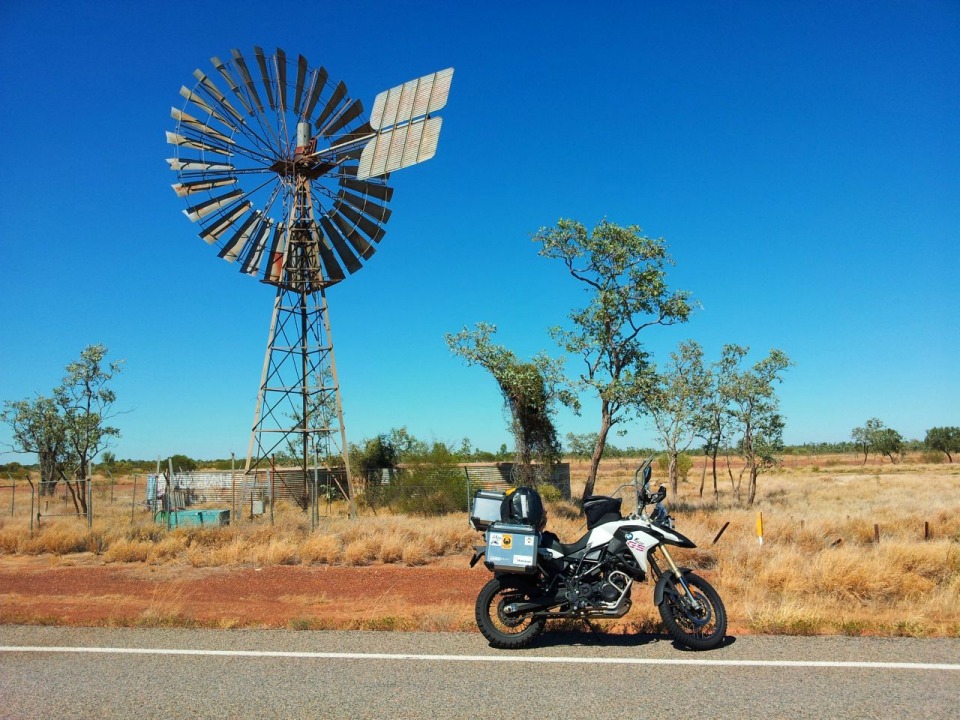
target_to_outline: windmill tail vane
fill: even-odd
[[[247,471],[255,471],[278,449],[299,447],[299,467],[306,479],[309,449],[338,438],[349,485],[350,481],[346,436],[325,290],[360,270],[372,257],[385,233],[393,191],[387,182],[392,172],[430,160],[436,153],[442,121],[436,113],[446,106],[454,70],[450,68],[425,75],[377,94],[368,120],[360,100],[351,96],[344,82],[334,82],[325,67],[311,67],[303,54],[294,59],[279,48],[270,56],[257,46],[250,60],[235,48],[227,61],[213,56],[211,73],[195,70],[193,88],[182,87],[183,108],[170,110],[177,127],[165,135],[175,154],[166,161],[178,177],[172,189],[188,203],[183,213],[198,226],[200,239],[219,248],[218,256],[277,289],[247,462]]]

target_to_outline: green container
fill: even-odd
[[[170,512],[170,527],[189,526],[206,526],[217,527],[229,525],[230,509],[206,509],[202,510],[182,510]],[[166,513],[161,511],[156,514],[155,519],[157,523],[165,524],[167,520]]]

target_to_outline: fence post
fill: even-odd
[[[274,524],[274,509],[275,489],[274,478],[275,472],[273,466],[269,471],[269,484],[270,506],[270,523],[272,527]]]
[[[164,503],[166,510],[166,523],[168,532],[171,528],[172,513],[171,508],[171,499],[172,489],[171,482],[173,478],[172,458],[168,458],[168,474],[166,480],[166,486],[164,496]]]
[[[236,493],[235,461],[235,453],[231,451],[231,486],[232,490],[231,499],[231,523],[235,523],[237,510]]]
[[[759,544],[762,546],[763,544],[763,525],[762,512],[758,512],[757,517],[756,527]]]
[[[93,501],[93,481],[92,464],[88,466],[89,473],[87,483],[87,519],[88,529],[92,529]]]
[[[131,503],[131,525],[134,521],[134,515],[136,499],[137,481],[140,474],[134,474],[134,480],[132,496]]]
[[[874,540],[875,544],[879,544],[880,540],[880,531],[879,524],[875,523],[874,526]]]
[[[15,478],[9,473],[7,473],[11,481],[11,516],[15,515]]]

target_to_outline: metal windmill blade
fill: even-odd
[[[199,69],[194,72],[195,86],[181,89],[184,107],[170,110],[177,127],[166,135],[177,155],[168,161],[179,178],[172,189],[188,201],[185,215],[200,226],[199,236],[220,248],[219,256],[231,263],[241,258],[240,270],[276,286],[287,281],[289,267],[277,275],[275,258],[269,247],[277,228],[295,229],[291,215],[309,216],[315,229],[303,237],[317,245],[312,255],[320,260],[307,275],[310,288],[333,285],[363,267],[384,234],[392,191],[387,185],[388,171],[379,172],[376,178],[359,172],[363,144],[382,136],[364,119],[362,101],[351,96],[344,82],[331,82],[326,68],[311,69],[304,55],[290,60],[280,48],[272,56],[257,47],[250,61],[237,49],[226,61],[214,56],[210,75]],[[294,273],[300,283],[305,281],[304,270]]]
[[[175,155],[167,160],[178,179],[171,187],[186,203],[184,214],[199,227],[199,238],[219,248],[218,256],[277,289],[246,465],[246,473],[278,472],[273,461],[277,453],[295,457],[304,499],[312,455],[315,483],[321,453],[330,458],[338,436],[349,500],[353,495],[342,404],[331,335],[326,289],[360,270],[371,258],[385,233],[393,191],[386,183],[391,172],[426,160],[435,155],[441,120],[431,115],[446,105],[453,69],[433,73],[378,94],[368,121],[359,98],[352,97],[345,83],[332,81],[325,67],[311,68],[305,56],[290,57],[280,48],[270,55],[257,46],[249,59],[235,48],[225,60],[213,56],[211,72],[195,70],[193,87],[181,87],[182,107],[170,110],[176,127],[166,135]]]

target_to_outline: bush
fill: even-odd
[[[368,493],[379,498],[378,504],[388,506],[396,512],[428,516],[467,511],[466,479],[462,468],[457,465],[457,458],[443,443],[435,443],[430,450],[412,461],[409,466],[397,474],[390,485],[368,487]]]
[[[682,452],[677,456],[677,469],[678,479],[682,481],[686,481],[688,472],[692,467],[693,461],[689,454]],[[667,473],[669,465],[669,459],[667,453],[661,453],[657,458],[658,467],[665,477]]]
[[[921,453],[921,460],[923,463],[934,464],[942,464],[947,459],[944,453],[937,450],[926,450]]]

